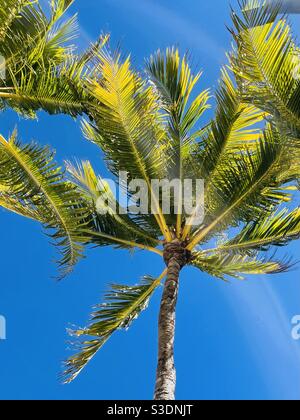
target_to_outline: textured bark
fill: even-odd
[[[187,259],[187,255],[182,244],[177,239],[172,242],[167,244],[166,243],[164,255],[165,261],[168,268],[167,278],[165,282],[161,304],[159,318],[159,339],[158,362],[154,400],[175,400],[176,374],[174,359],[175,322],[177,300],[179,284],[179,275],[182,268],[186,263]]]

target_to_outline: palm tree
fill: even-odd
[[[274,249],[300,237],[300,209],[295,206],[293,198],[299,173],[299,151],[297,139],[282,129],[282,123],[272,113],[261,108],[258,102],[248,104],[240,93],[240,84],[235,85],[229,72],[224,68],[216,96],[215,115],[209,124],[201,124],[202,115],[208,107],[209,91],[197,92],[197,85],[202,74],[193,75],[186,56],[182,57],[176,49],[169,49],[163,54],[160,50],[147,61],[145,77],[133,70],[129,58],[123,60],[119,53],[110,53],[107,48],[93,49],[93,74],[77,78],[82,94],[79,104],[85,103],[87,119],[83,120],[83,131],[86,137],[101,148],[113,179],[118,181],[120,173],[126,172],[127,181],[144,180],[150,211],[139,212],[124,208],[124,204],[115,195],[109,184],[96,173],[89,162],[66,163],[67,173],[56,165],[52,149],[34,144],[20,144],[16,133],[9,139],[0,138],[0,203],[3,207],[40,222],[55,240],[62,254],[59,264],[64,276],[82,256],[85,246],[91,245],[143,250],[160,255],[164,268],[158,277],[145,276],[137,286],[114,284],[105,297],[105,302],[97,307],[88,326],[70,333],[80,339],[81,350],[67,360],[64,375],[64,382],[73,381],[116,330],[129,327],[134,319],[146,308],[153,293],[163,283],[163,290],[159,318],[159,348],[155,400],[171,400],[175,398],[176,377],[174,359],[175,318],[180,273],[184,267],[193,266],[223,280],[254,274],[272,274],[286,271],[293,262],[274,258]],[[155,193],[152,180],[205,180],[204,218],[200,224],[195,224],[200,205],[196,190],[192,188],[193,213],[183,210],[184,190],[170,192],[171,213],[165,212],[162,196]],[[49,106],[40,100],[37,106],[29,104],[28,110]],[[128,191],[129,202],[135,201],[136,191]]]

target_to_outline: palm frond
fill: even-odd
[[[27,218],[37,221],[41,221],[41,217],[38,212],[29,205],[25,203],[21,203],[20,201],[13,197],[10,196],[12,195],[8,192],[1,191],[1,186],[0,189],[0,207]]]
[[[244,9],[241,16],[232,12],[232,20],[234,25],[233,34],[236,45],[234,52],[230,56],[231,64],[241,91],[243,99],[249,103],[253,104],[269,113],[272,117],[290,130],[299,130],[300,122],[299,95],[300,91],[299,70],[299,50],[292,36],[290,27],[285,18],[276,19],[278,8],[269,5],[256,8],[250,13]],[[242,0],[242,7],[246,4],[246,0]]]
[[[86,136],[101,146],[106,154],[112,171],[118,176],[120,171],[129,170],[129,176],[133,179],[138,177],[144,179],[155,178],[159,173],[159,158],[157,149],[164,133],[160,124],[156,99],[152,90],[146,89],[140,77],[131,70],[129,57],[123,64],[118,57],[112,57],[103,51],[100,57],[101,63],[100,72],[103,78],[102,82],[90,81],[89,86],[90,93],[94,96],[98,103],[97,108],[94,110],[96,125],[86,124],[84,126]]]
[[[50,15],[42,8],[39,1],[28,1],[18,0],[13,8],[13,13],[7,8],[8,22],[5,28],[5,35],[0,41],[0,47],[1,53],[6,59],[6,66],[8,67],[23,63],[32,66],[42,58],[46,61],[54,60],[58,65],[70,53],[70,49],[67,45],[68,41],[72,40],[75,34],[75,16],[65,22],[61,19],[73,1],[57,0],[51,0],[51,6]]]
[[[213,187],[219,172],[225,170],[230,167],[233,160],[237,160],[239,155],[246,151],[257,148],[257,143],[262,136],[261,123],[264,118],[264,113],[252,105],[248,105],[242,102],[238,91],[228,73],[225,69],[222,69],[222,75],[216,95],[216,99],[217,105],[214,119],[210,123],[206,133],[203,137],[201,142],[190,160],[192,160],[197,169],[196,172],[197,177],[205,179],[205,195],[210,197],[210,192]],[[184,239],[189,235],[192,229],[193,215],[185,228],[183,234]]]
[[[50,16],[41,8],[38,2],[26,2],[11,23],[5,38],[0,44],[0,53],[5,59],[5,68],[6,76],[0,85],[0,98],[3,106],[8,106],[26,116],[35,117],[36,111],[43,109],[51,114],[64,113],[73,116],[88,114],[88,104],[92,97],[84,90],[84,80],[92,75],[94,71],[93,59],[90,54],[91,48],[79,55],[75,55],[71,42],[77,35],[77,23],[76,15],[67,20],[63,20],[65,12],[72,2],[63,0],[52,0]],[[102,48],[108,38],[104,36],[93,47],[94,52]]]
[[[0,96],[9,107],[20,113],[30,117],[35,117],[37,111],[42,109],[50,114],[55,114],[64,113],[75,117],[86,112],[89,99],[88,95],[84,91],[81,80],[85,75],[84,67],[78,65],[74,59],[70,59],[62,66],[58,68],[57,65],[45,66],[41,62],[39,68],[34,71],[28,72],[27,69],[11,76],[13,87],[0,91]]]
[[[73,181],[77,186],[81,193],[90,204],[90,213],[94,216],[89,226],[90,231],[85,230],[85,234],[89,237],[89,242],[99,245],[107,245],[108,239],[112,245],[123,246],[127,248],[132,248],[132,244],[151,250],[159,244],[159,240],[160,232],[156,224],[156,229],[151,226],[145,224],[145,218],[141,216],[126,213],[115,196],[108,183],[96,174],[90,162],[87,161],[83,162],[79,162],[75,165],[68,162],[66,164],[67,169]],[[105,202],[105,209],[99,208],[103,206]]]
[[[157,214],[154,215],[163,235],[170,239],[169,231],[165,220],[156,198],[152,193],[151,179],[160,179],[164,169],[164,162],[161,158],[164,147],[165,132],[163,128],[156,96],[152,88],[147,87],[140,77],[131,70],[130,59],[128,58],[122,63],[119,55],[112,56],[103,50],[99,55],[99,72],[102,76],[101,82],[92,79],[88,84],[89,93],[94,96],[98,106],[93,109],[91,113],[95,123],[85,122],[83,127],[86,137],[100,146],[104,152],[110,170],[118,177],[121,171],[128,172],[128,180],[137,179],[143,179],[147,184],[150,193],[155,204]]]
[[[199,128],[199,121],[202,115],[209,106],[208,104],[209,94],[208,90],[203,91],[193,99],[192,97],[195,88],[202,74],[200,73],[193,75],[186,56],[181,58],[178,50],[174,48],[168,48],[164,54],[159,50],[155,55],[151,56],[146,67],[151,82],[154,86],[159,96],[162,110],[166,113],[167,135],[170,140],[164,154],[168,155],[167,164],[168,171],[167,175],[170,180],[177,179],[183,181],[186,175],[191,176],[192,168],[194,162],[191,158],[192,150],[196,148],[196,141],[202,131]],[[177,236],[181,231],[183,213],[182,202],[184,197],[180,196],[177,209],[173,209],[177,213],[176,224]],[[170,221],[172,225],[172,218],[169,217]]]
[[[253,256],[248,256],[236,254],[217,254],[208,256],[199,252],[193,253],[192,265],[200,269],[200,270],[220,279],[226,280],[227,276],[243,280],[245,275],[276,274],[287,271],[292,265],[290,261],[274,261],[271,259],[263,259]]]
[[[8,141],[0,136],[0,185],[7,188],[6,193],[12,201],[7,203],[6,209],[12,202],[16,202],[13,210],[30,209],[23,212],[28,213],[38,213],[38,219],[41,220],[46,229],[50,231],[51,236],[56,242],[61,251],[62,257],[59,264],[63,276],[67,274],[82,256],[83,248],[81,244],[82,238],[80,232],[86,225],[89,216],[88,209],[84,200],[73,184],[65,180],[61,168],[57,167],[54,161],[54,153],[47,147],[41,147],[34,143],[21,145],[14,134]]]
[[[233,160],[230,167],[220,169],[215,177],[213,188],[208,196],[206,194],[206,204],[207,212],[206,221],[207,225],[199,227],[194,234],[188,247],[190,250],[201,241],[217,229],[223,230],[227,229],[228,225],[237,226],[241,222],[256,221],[264,214],[269,213],[282,202],[291,200],[291,186],[283,185],[279,175],[289,169],[292,161],[287,144],[280,138],[280,134],[275,130],[269,127],[264,134],[263,138],[256,142],[256,149],[246,150]]]
[[[20,12],[24,7],[30,3],[29,0],[2,0],[0,6],[0,41],[2,42],[4,38],[5,38],[7,34],[7,30],[10,28],[11,24],[18,16]],[[34,4],[34,0],[30,2]]]
[[[225,69],[222,69],[222,75],[219,87],[216,93],[216,100],[217,104],[215,116],[210,125],[210,130],[207,138],[204,138],[203,152],[199,156],[203,165],[201,173],[207,181],[212,178],[219,165],[222,166],[227,166],[226,160],[232,158],[232,154],[236,152],[239,153],[245,148],[249,149],[253,143],[254,147],[262,135],[260,122],[261,123],[266,115],[254,106],[243,103],[241,99],[238,91],[228,73]]]
[[[195,87],[201,77],[201,73],[193,75],[186,56],[181,58],[178,50],[174,48],[168,48],[164,54],[159,50],[155,55],[151,56],[147,64],[146,69],[151,81],[155,86],[159,94],[164,110],[169,114],[170,133],[173,140],[185,139],[198,122],[203,113],[209,106],[207,102],[209,98],[209,92],[206,90],[197,95],[195,99],[190,99]]]
[[[96,307],[96,311],[92,315],[91,325],[86,328],[70,332],[72,336],[81,337],[86,337],[83,342],[78,344],[81,350],[79,353],[69,358],[66,363],[66,369],[63,374],[64,382],[68,383],[74,380],[82,370],[101,348],[116,330],[129,328],[133,322],[147,306],[150,299],[154,291],[160,284],[166,273],[165,271],[161,276],[156,279],[148,276],[143,278],[142,283],[136,286],[112,285],[110,292],[106,294],[104,303]]]
[[[297,208],[291,212],[286,209],[276,212],[270,216],[264,217],[255,222],[251,222],[244,227],[239,234],[232,239],[220,244],[217,248],[204,251],[206,254],[215,253],[251,253],[254,251],[268,251],[271,246],[283,246],[293,240],[300,238],[300,208]]]
[[[90,48],[79,56],[72,55],[59,65],[52,61],[50,63],[41,60],[33,68],[21,67],[16,73],[14,69],[10,72],[10,76],[5,85],[0,90],[0,97],[6,105],[20,113],[30,117],[35,117],[37,111],[41,109],[51,114],[65,113],[74,117],[84,114],[90,115],[88,109],[93,103],[93,98],[85,89],[84,84],[84,80],[94,74],[94,65],[89,63],[91,59]],[[97,48],[101,49],[105,44],[108,39],[104,35],[93,49]]]

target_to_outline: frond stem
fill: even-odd
[[[149,252],[155,253],[161,256],[163,256],[163,251],[153,247],[137,243],[133,241],[130,241],[119,238],[106,234],[98,232],[95,232],[83,229],[81,232],[106,239],[110,240],[117,243],[122,244],[129,246],[133,248],[138,248],[144,250],[151,251]]]

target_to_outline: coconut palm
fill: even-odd
[[[163,290],[159,318],[159,348],[155,400],[170,400],[175,398],[176,377],[174,355],[175,316],[180,274],[183,268],[193,266],[213,277],[225,280],[256,274],[273,274],[285,271],[293,264],[289,259],[281,259],[274,256],[274,249],[300,237],[300,209],[295,206],[293,199],[299,172],[299,152],[296,139],[281,129],[281,125],[266,112],[254,104],[245,103],[230,74],[224,68],[215,99],[215,113],[209,124],[201,123],[210,98],[209,91],[198,91],[198,84],[201,74],[193,74],[186,57],[173,48],[154,54],[147,63],[145,76],[132,69],[130,58],[123,59],[119,53],[110,53],[107,48],[96,49],[92,75],[78,81],[85,98],[88,118],[83,121],[83,131],[86,137],[100,147],[113,180],[118,182],[120,173],[126,173],[126,183],[142,180],[145,186],[142,196],[135,188],[127,190],[129,207],[115,195],[112,187],[96,173],[89,162],[66,163],[67,173],[55,163],[52,149],[34,144],[23,144],[18,141],[16,132],[9,140],[0,139],[0,204],[7,209],[40,222],[57,243],[62,254],[59,264],[64,276],[83,255],[85,246],[111,246],[131,250],[138,249],[157,254],[162,260],[162,273],[157,276],[145,275],[137,286],[114,284],[106,295],[104,302],[97,307],[88,326],[71,332],[79,341],[81,349],[67,360],[63,377],[65,382],[73,381],[117,329],[129,328],[134,319],[146,308],[153,293],[163,284]],[[183,206],[185,189],[170,190],[165,196],[154,191],[153,180],[204,180],[204,204],[199,198],[197,189],[191,188],[193,208],[190,212]],[[131,203],[147,198],[147,208],[140,212]],[[165,211],[165,200],[170,201],[171,212]],[[203,210],[204,217],[196,224],[199,210]]]

